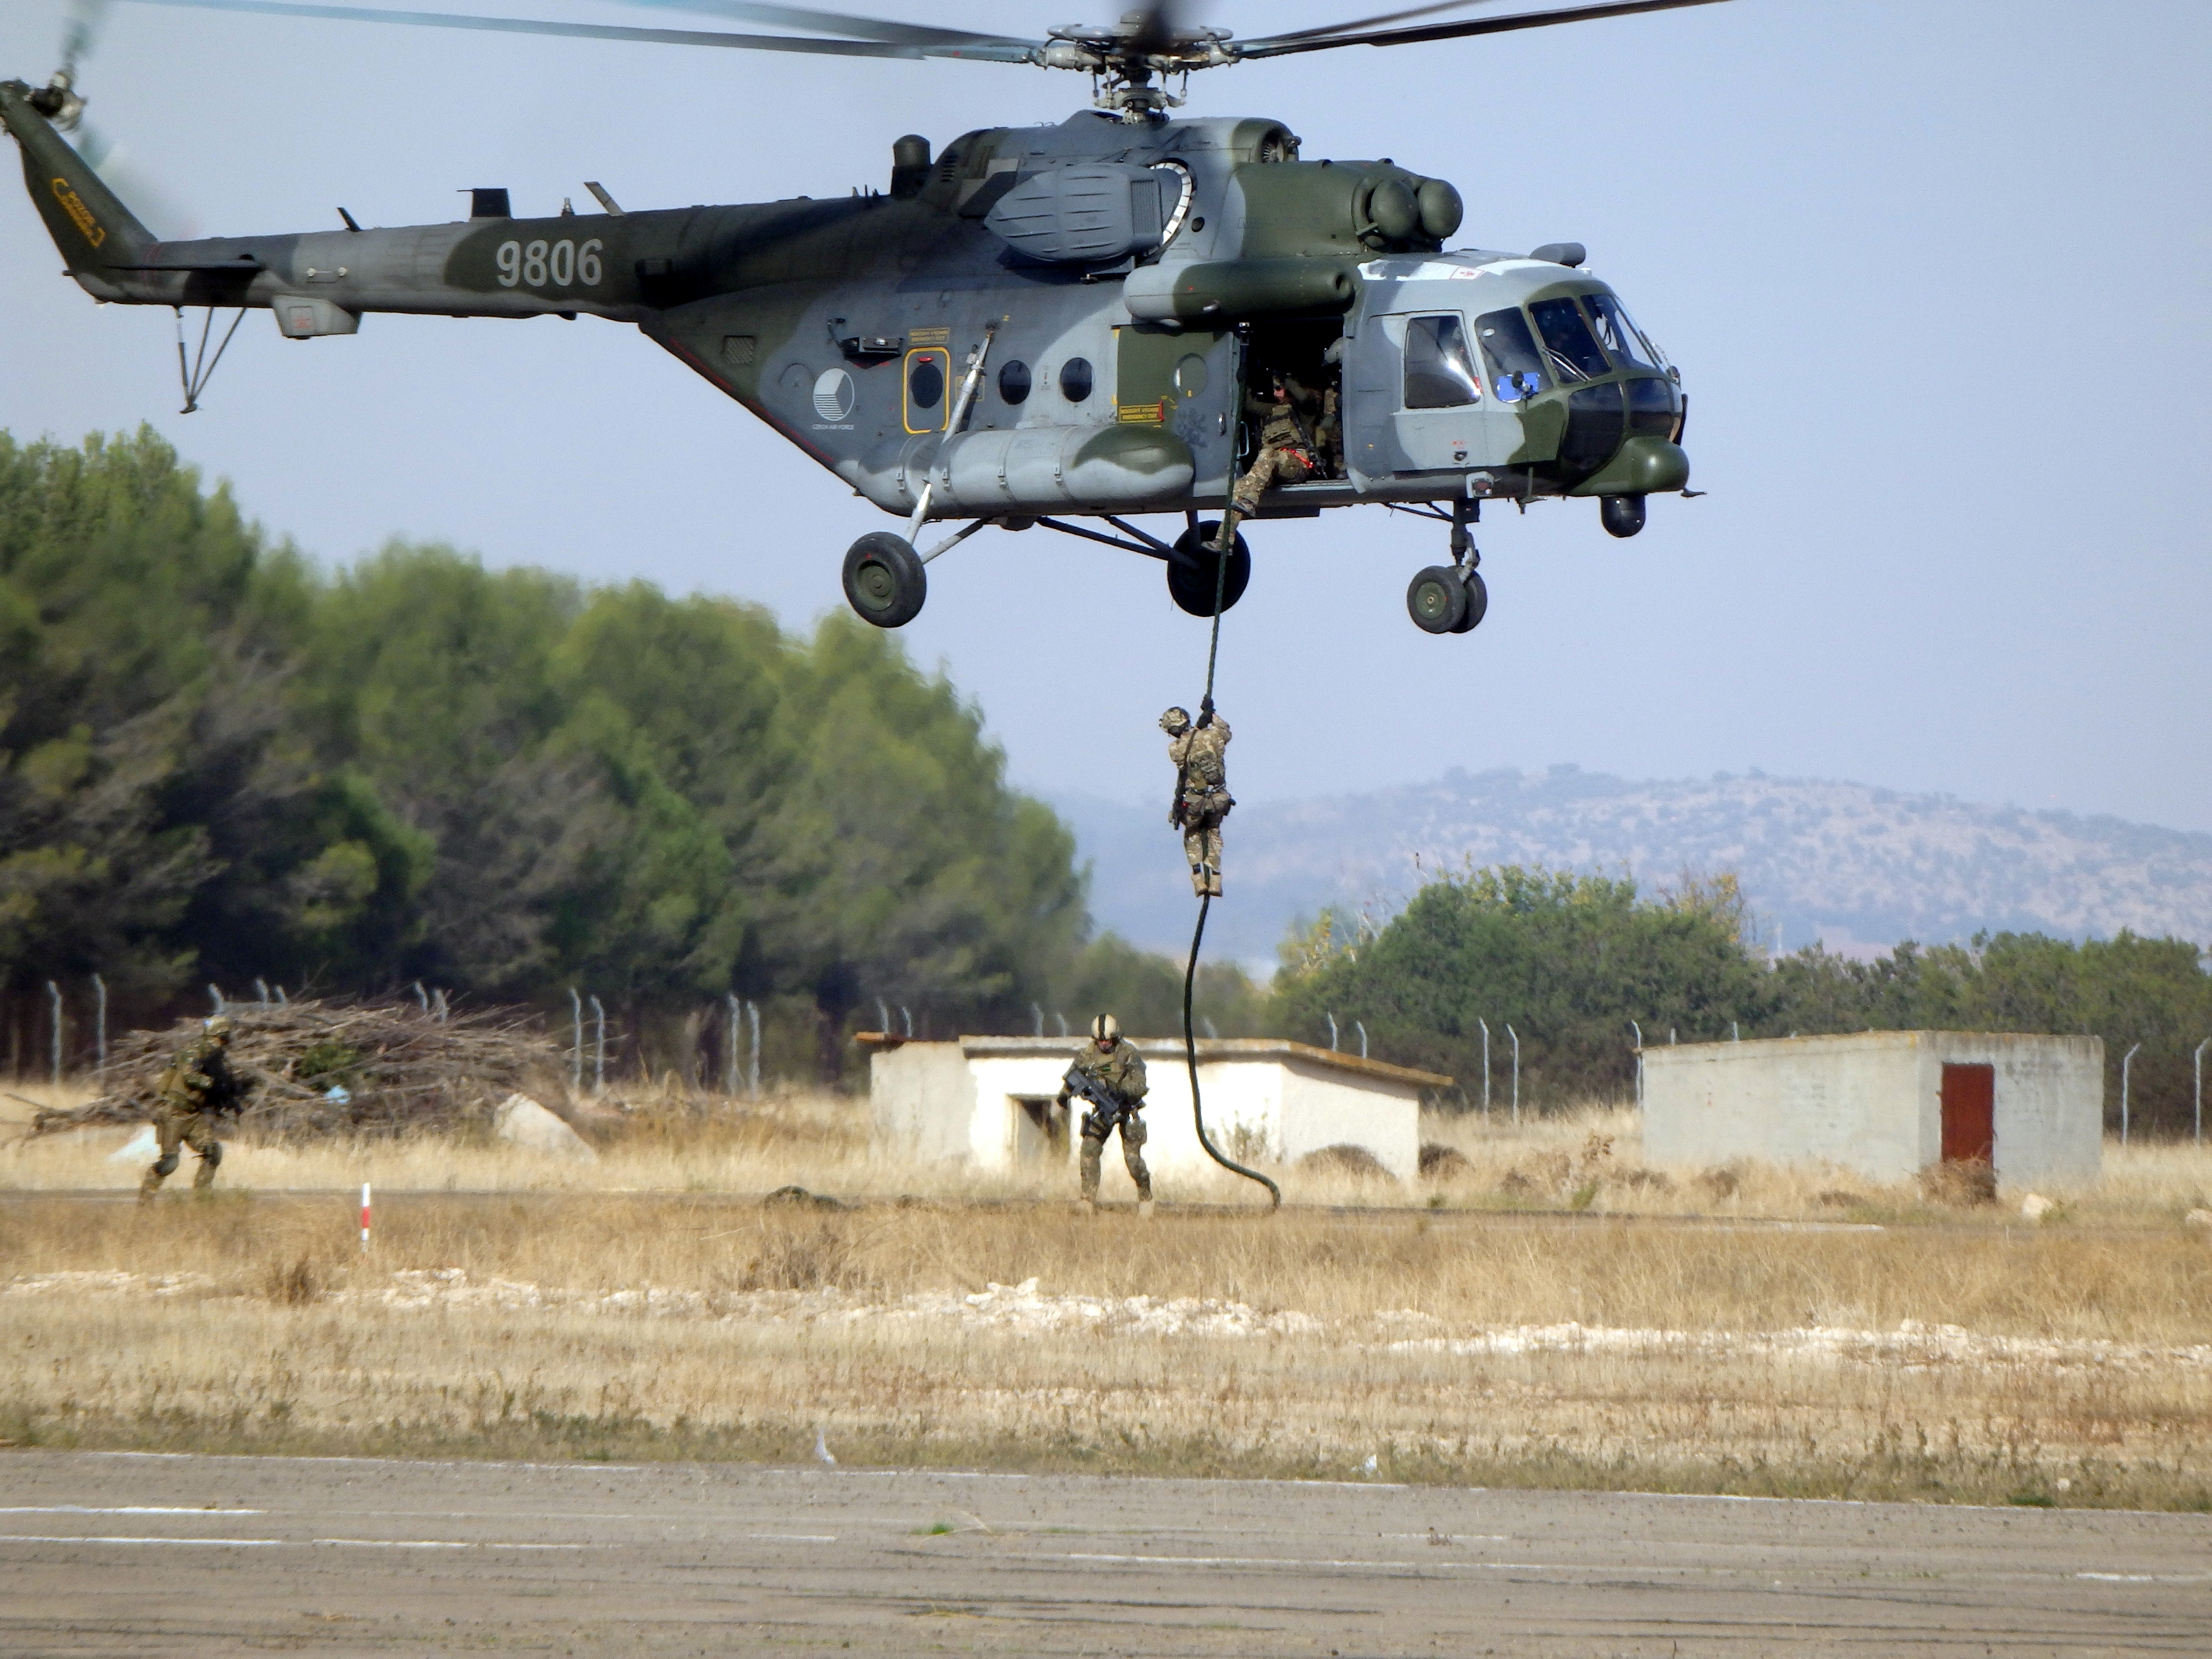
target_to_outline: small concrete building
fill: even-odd
[[[1643,1051],[1644,1154],[1652,1163],[1710,1165],[1741,1157],[1780,1164],[1826,1161],[1882,1182],[1905,1180],[1936,1162],[1986,1161],[2004,1185],[2087,1182],[2099,1174],[2102,1139],[2104,1054],[2100,1038],[1932,1031],[1874,1031],[1856,1034],[1649,1048]]]
[[[909,1041],[863,1032],[858,1041],[872,1049],[871,1102],[877,1135],[921,1160],[962,1160],[980,1170],[1010,1170],[1025,1164],[1073,1164],[1078,1154],[1083,1102],[1055,1105],[1062,1079],[1081,1043],[1077,1038],[965,1036],[951,1042]],[[1449,1087],[1451,1079],[1296,1042],[1263,1039],[1212,1039],[1197,1042],[1198,1068],[1209,1135],[1229,1155],[1286,1164],[1322,1148],[1346,1143],[1362,1147],[1399,1179],[1410,1182],[1419,1175],[1419,1106],[1423,1091]],[[1196,1136],[1184,1050],[1181,1039],[1134,1040],[1147,1067],[1146,1156],[1156,1173],[1210,1163]],[[1108,1165],[1118,1168],[1118,1152],[1109,1147]]]

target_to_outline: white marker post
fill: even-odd
[[[368,1252],[370,1245],[371,1226],[371,1184],[365,1181],[362,1185],[360,1220],[361,1225],[361,1249],[364,1255]]]

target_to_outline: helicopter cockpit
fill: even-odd
[[[1275,491],[1268,516],[1353,501],[1528,500],[1559,495],[1600,497],[1603,524],[1615,536],[1633,535],[1643,525],[1642,497],[1686,485],[1687,465],[1679,447],[1686,411],[1678,372],[1607,286],[1578,270],[1583,250],[1567,243],[1526,256],[1474,251],[1370,261],[1361,266],[1361,298],[1340,320],[1255,325],[1247,336],[1248,380],[1256,386],[1278,372],[1341,404],[1341,440],[1313,481]]]

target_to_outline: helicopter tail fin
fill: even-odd
[[[20,144],[28,191],[75,279],[96,298],[126,298],[135,271],[157,240],[114,195],[94,170],[64,139],[33,102],[33,91],[21,82],[0,82],[0,121]]]

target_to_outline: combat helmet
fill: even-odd
[[[235,1022],[228,1015],[218,1014],[207,1018],[204,1024],[204,1033],[208,1038],[228,1041],[235,1032]]]
[[[1091,1021],[1091,1034],[1094,1041],[1103,1042],[1118,1041],[1121,1036],[1121,1028],[1117,1018],[1111,1014],[1100,1014]]]
[[[1190,717],[1188,710],[1180,706],[1170,706],[1160,717],[1159,723],[1160,728],[1172,736],[1179,736],[1190,727]]]

